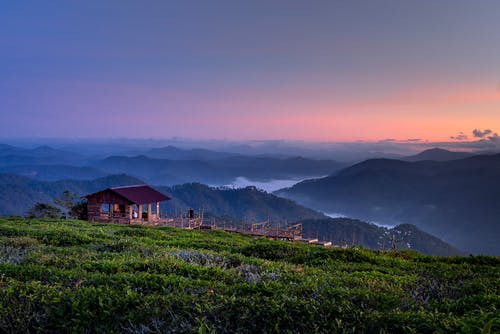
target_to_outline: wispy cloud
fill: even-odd
[[[458,135],[453,136],[449,137],[454,141],[448,142],[441,142],[431,143],[437,146],[449,149],[475,151],[500,151],[500,137],[497,132],[490,129],[480,130],[476,128],[471,132],[473,138],[479,138],[476,140],[469,140],[469,136],[463,132],[459,132]]]
[[[463,132],[459,132],[457,135],[451,136],[450,135],[450,139],[458,141],[463,141],[468,140],[468,136]]]
[[[492,130],[488,129],[482,131],[478,129],[474,129],[472,132],[474,137],[478,138],[482,138],[492,133]]]

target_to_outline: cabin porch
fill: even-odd
[[[88,204],[88,212],[90,221],[121,223],[131,224],[150,223],[157,222],[160,218],[159,202],[154,203],[149,203],[145,205],[110,203],[102,203]]]
[[[161,219],[160,214],[160,202],[171,199],[169,197],[160,193],[154,189],[146,185],[139,185],[137,186],[131,186],[110,188],[86,196],[87,200],[87,211],[89,221],[129,224],[152,224],[157,222]]]

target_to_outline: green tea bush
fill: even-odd
[[[58,246],[76,246],[88,244],[94,241],[92,238],[84,233],[59,228],[59,229],[52,230],[38,231],[35,236],[39,241],[47,245]]]
[[[73,220],[25,220],[17,219],[0,219],[0,333],[59,332],[94,333],[382,333],[496,333],[500,331],[498,311],[500,307],[500,263],[497,257],[430,257],[407,251],[373,251],[355,248],[349,249],[328,248],[315,245],[259,239],[217,231],[207,232],[162,228],[91,223]]]
[[[23,248],[19,248],[5,245],[0,245],[0,264],[5,263],[19,264],[22,263],[25,257],[26,252]]]

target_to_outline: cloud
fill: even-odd
[[[496,132],[494,133],[490,136],[488,136],[488,140],[490,140],[492,142],[496,143],[500,143],[500,137]]]
[[[492,130],[488,129],[482,131],[478,129],[474,129],[472,132],[474,137],[478,138],[482,138],[492,133]]]
[[[459,134],[455,136],[451,136],[449,137],[453,140],[461,141],[469,139],[468,138],[468,136],[462,132],[459,132]]]
[[[479,139],[468,141],[468,136],[461,132],[458,135],[449,137],[454,141],[447,142],[443,142],[433,143],[437,147],[441,147],[449,149],[463,150],[472,151],[493,151],[495,152],[500,151],[500,135],[492,130],[488,129],[482,131],[477,129],[472,131],[473,137]]]

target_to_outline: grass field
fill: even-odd
[[[487,256],[453,257],[430,257],[407,251],[373,251],[362,249],[337,249],[311,245],[252,238],[218,231],[206,232],[164,228],[110,225],[68,220],[29,220],[12,218],[0,220],[0,332],[37,332],[222,333],[443,333],[500,333],[500,258]]]

